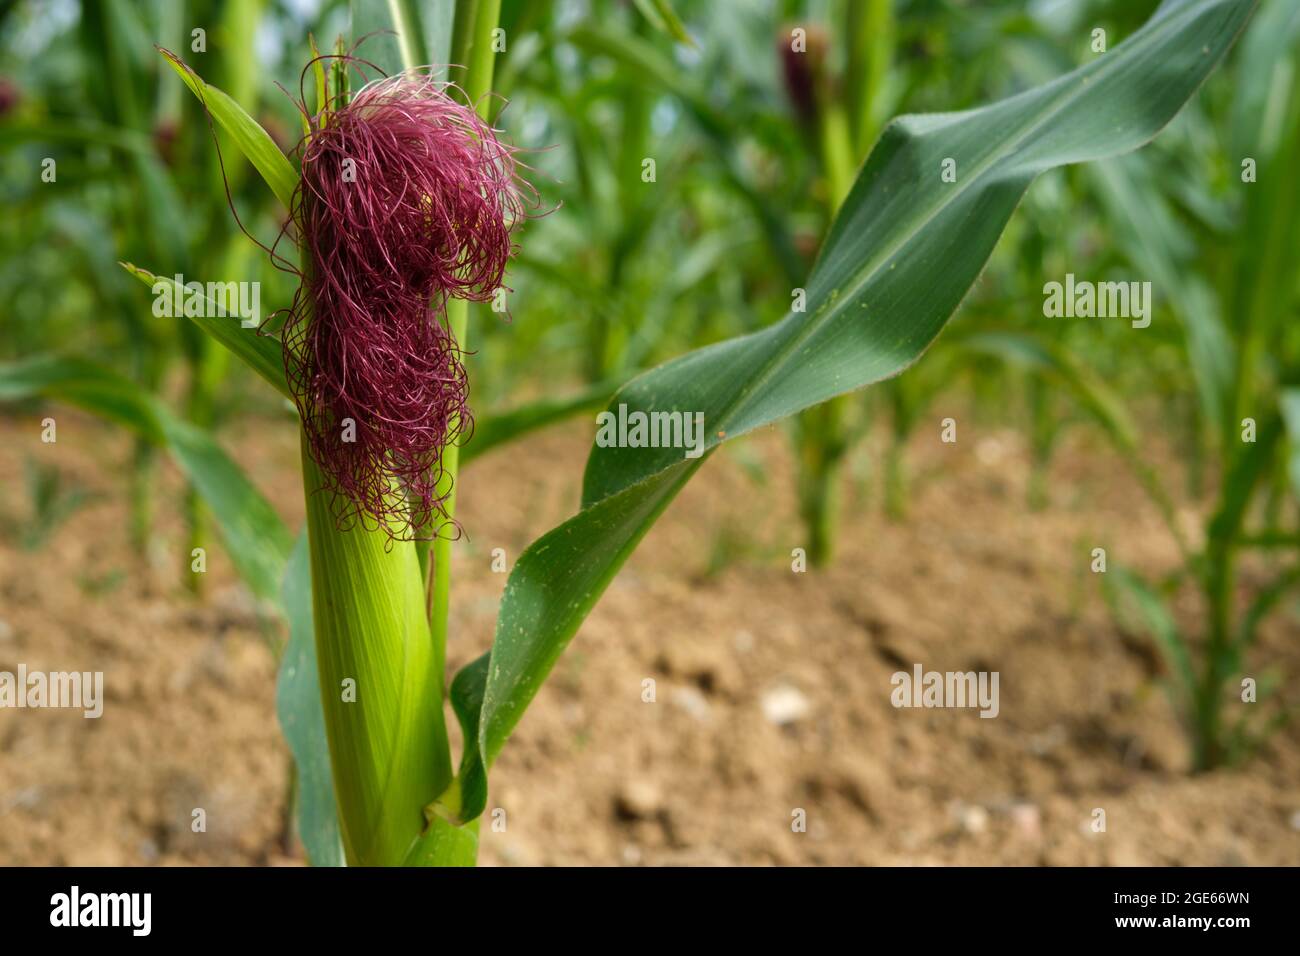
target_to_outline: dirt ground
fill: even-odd
[[[857,456],[846,495],[840,557],[829,570],[793,573],[790,550],[801,545],[785,436],[772,429],[714,457],[670,509],[592,613],[495,767],[489,807],[504,809],[505,832],[483,827],[482,862],[503,865],[556,864],[1297,864],[1300,858],[1300,725],[1285,726],[1244,766],[1207,775],[1188,776],[1186,746],[1159,681],[1158,662],[1143,638],[1118,632],[1088,565],[1092,547],[1107,547],[1109,560],[1154,572],[1174,566],[1175,551],[1157,516],[1116,459],[1079,432],[1052,464],[1052,503],[1042,512],[1025,509],[1028,455],[1018,434],[969,422],[955,447],[924,433],[912,444],[912,512],[904,523],[884,519],[870,445]],[[216,544],[210,549],[205,598],[196,601],[180,584],[188,562],[176,472],[166,466],[158,499],[158,529],[146,563],[132,556],[127,537],[126,478],[130,441],[92,418],[58,408],[58,444],[40,444],[40,413],[0,419],[0,513],[11,527],[29,513],[25,462],[43,461],[93,497],[37,550],[22,550],[11,532],[0,544],[0,670],[104,670],[106,709],[98,721],[65,711],[0,711],[0,864],[293,864],[302,856],[285,836],[287,755],[275,721],[273,659],[251,603]],[[494,547],[510,558],[575,508],[590,427],[574,422],[483,457],[464,474],[450,665],[457,668],[487,647],[505,575],[491,571]],[[297,529],[303,517],[296,436],[289,422],[249,419],[222,432],[222,441]],[[1001,713],[990,720],[970,710],[894,709],[889,676],[920,662],[929,670],[998,670]],[[1251,661],[1261,674],[1300,674],[1295,603],[1266,626]],[[206,810],[207,833],[191,833],[192,809]],[[1179,614],[1194,627],[1198,608],[1189,597]],[[1096,809],[1105,810],[1106,832],[1093,832]],[[806,833],[791,830],[797,809],[806,815]],[[644,680],[655,680],[655,701],[643,701]]]

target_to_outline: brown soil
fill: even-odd
[[[886,522],[870,474],[848,486],[839,558],[829,570],[792,573],[790,550],[800,545],[786,441],[773,429],[717,456],[683,493],[596,607],[495,767],[490,808],[504,808],[504,833],[484,825],[482,861],[498,864],[1292,864],[1300,862],[1300,727],[1285,726],[1243,767],[1189,776],[1185,744],[1159,682],[1159,664],[1143,637],[1118,632],[1088,566],[1091,547],[1106,546],[1110,560],[1154,573],[1175,566],[1176,553],[1157,516],[1114,458],[1078,436],[1053,463],[1051,506],[1037,513],[1024,508],[1028,464],[1022,440],[1008,429],[967,437],[953,447],[920,435],[910,452],[917,476],[909,521]],[[274,718],[274,664],[251,603],[217,545],[210,549],[205,599],[195,600],[180,584],[188,564],[175,471],[163,469],[157,533],[147,562],[134,558],[127,543],[126,480],[129,440],[92,419],[60,409],[57,446],[40,444],[39,414],[0,420],[0,514],[20,519],[30,507],[22,478],[27,457],[54,463],[65,481],[98,494],[35,552],[0,542],[0,669],[104,670],[106,710],[100,721],[63,711],[0,711],[0,864],[286,863],[301,857],[283,838],[287,755]],[[455,668],[487,647],[505,575],[491,571],[492,549],[505,548],[509,559],[575,508],[589,429],[574,423],[493,453],[470,467],[462,482],[462,515],[469,538],[458,545],[451,664]],[[224,432],[223,442],[296,528],[303,515],[294,429],[284,421],[249,420]],[[998,670],[1001,714],[987,721],[973,711],[894,709],[889,676],[916,663],[932,670]],[[1300,674],[1295,605],[1266,625],[1251,661],[1261,676]],[[190,832],[193,808],[207,811],[207,833]],[[1194,627],[1198,607],[1189,595],[1179,614]],[[1091,831],[1094,809],[1106,811],[1106,833]],[[807,833],[791,832],[795,810],[806,811]],[[655,680],[655,702],[643,702],[644,680]],[[855,470],[876,457],[864,447]]]

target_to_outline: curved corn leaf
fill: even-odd
[[[465,745],[457,775],[446,792],[440,796],[429,811],[435,816],[445,816],[453,821],[471,819],[481,813],[487,798],[487,779],[480,748],[473,743],[479,739],[479,722],[487,679],[490,656],[489,651],[463,667],[457,673],[451,684],[449,695],[453,710],[460,724]]]
[[[159,51],[204,106],[208,113],[232,138],[240,150],[258,171],[286,209],[292,211],[294,193],[299,177],[289,159],[284,155],[266,130],[250,117],[238,103],[219,89],[206,83],[174,53],[159,47]]]
[[[308,539],[305,531],[300,535],[288,562],[281,594],[290,634],[278,673],[276,702],[277,716],[297,768],[297,812],[299,833],[311,864],[315,866],[344,866],[344,853],[338,822],[324,712],[320,695],[314,629]]]
[[[889,124],[839,212],[807,288],[807,309],[757,333],[698,350],[634,379],[612,401],[632,410],[703,413],[708,447],[905,370],[935,338],[974,281],[1023,194],[1037,174],[1054,167],[1117,155],[1145,144],[1176,114],[1231,45],[1253,10],[1254,0],[1170,0],[1131,38],[1070,74],[1006,100],[968,112],[902,117]],[[540,538],[522,554],[507,582],[483,687],[477,731],[478,753],[466,756],[459,794],[486,792],[474,778],[492,761],[581,622],[650,526],[704,460],[683,458],[682,448],[594,448],[588,461],[581,513]],[[941,163],[956,160],[957,182],[941,181]],[[466,800],[458,816],[468,820],[483,810]]]
[[[151,442],[162,444],[164,436],[147,393],[133,382],[105,368],[83,359],[50,355],[34,357],[17,362],[0,365],[0,401],[20,401],[36,397],[63,401],[130,428]]]
[[[0,366],[0,400],[18,400],[37,396],[67,402],[124,425],[151,441],[166,447],[188,480],[209,507],[238,573],[252,593],[272,605],[278,605],[278,591],[293,540],[276,511],[209,434],[174,417],[160,402],[136,384],[110,370],[83,359],[50,356]]]
[[[280,343],[270,336],[260,335],[256,329],[244,328],[238,316],[218,316],[218,305],[205,295],[203,299],[205,305],[197,316],[188,316],[197,325],[241,359],[286,398],[292,400],[283,363]],[[175,301],[183,301],[183,297],[190,295],[174,278],[158,276],[127,262],[119,262],[122,268],[152,288],[160,283],[169,284],[174,290]]]

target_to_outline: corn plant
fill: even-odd
[[[1192,110],[1180,122],[1178,149],[1165,156],[1138,154],[1088,168],[1088,177],[1114,228],[1118,255],[1167,291],[1173,323],[1160,335],[1178,352],[1194,386],[1187,443],[1194,450],[1193,469],[1212,465],[1214,489],[1203,526],[1190,533],[1174,509],[1168,478],[1146,460],[1136,416],[1114,388],[1066,348],[1041,336],[990,334],[973,337],[968,345],[1025,366],[1079,400],[1133,469],[1180,551],[1182,567],[1159,578],[1119,556],[1103,580],[1106,595],[1122,625],[1149,634],[1164,661],[1170,699],[1189,740],[1193,767],[1204,771],[1245,756],[1289,714],[1281,703],[1265,716],[1248,706],[1229,719],[1232,702],[1262,702],[1271,691],[1270,681],[1251,678],[1248,656],[1268,615],[1300,585],[1300,539],[1282,502],[1300,491],[1294,480],[1294,396],[1300,383],[1300,351],[1287,319],[1295,314],[1298,292],[1291,264],[1300,256],[1299,195],[1290,173],[1300,151],[1300,97],[1290,79],[1300,57],[1300,9],[1285,3],[1266,3],[1241,45],[1242,65],[1234,95],[1218,97],[1216,114],[1226,157],[1198,156],[1201,167],[1228,166],[1228,200],[1205,188],[1195,192],[1206,197],[1181,214],[1162,183],[1179,183],[1183,175],[1175,156],[1193,154],[1215,135],[1207,116]],[[1185,588],[1198,595],[1201,627],[1190,627],[1175,615],[1172,600]],[[1270,559],[1262,581],[1243,582],[1242,557],[1253,553]],[[1248,164],[1268,172],[1256,180],[1238,164]],[[1239,685],[1248,677],[1258,686],[1251,694]],[[1199,488],[1203,479],[1193,473],[1188,486]]]
[[[491,650],[445,681],[453,547],[446,530],[455,517],[461,451],[457,440],[467,415],[459,357],[468,346],[470,300],[489,297],[510,249],[522,188],[510,173],[511,150],[487,124],[500,0],[463,0],[451,19],[411,3],[354,4],[354,33],[378,23],[394,31],[385,41],[400,70],[376,85],[352,84],[347,57],[308,63],[303,144],[289,156],[236,102],[171,54],[165,58],[293,218],[286,235],[299,251],[284,258],[303,278],[281,335],[255,332],[226,317],[195,316],[196,326],[249,366],[299,410],[307,526],[296,547],[252,484],[230,474],[212,506],[216,524],[262,560],[265,583],[278,580],[291,634],[279,685],[278,714],[300,770],[299,829],[314,864],[462,865],[475,863],[490,768],[582,621],[671,500],[722,443],[904,372],[937,337],[976,279],[1022,196],[1040,172],[1132,152],[1170,122],[1229,48],[1254,9],[1253,0],[1170,0],[1134,35],[1086,65],[1003,101],[962,113],[902,116],[890,122],[844,194],[807,285],[807,306],[756,332],[699,349],[635,377],[611,401],[611,407],[704,414],[705,454],[693,459],[672,448],[593,447],[584,474],[581,511],[534,542],[516,561],[503,594]],[[173,418],[159,402],[123,400],[121,410],[190,455],[192,481],[229,467],[204,433]],[[68,373],[62,380],[65,394],[120,396],[117,381]],[[442,48],[465,71],[447,88],[421,68]],[[464,748],[454,761],[445,722],[447,703],[461,725]],[[375,353],[384,357],[354,377],[339,376],[339,356],[362,362]],[[356,159],[357,192],[349,194],[335,177],[346,159]],[[336,443],[347,418],[364,438],[351,449]],[[438,141],[438,178],[417,144]],[[127,270],[150,285],[171,281],[128,263]],[[420,224],[442,217],[457,227],[430,235]],[[394,408],[420,429],[392,428]],[[401,241],[392,223],[416,224]],[[392,200],[392,183],[414,186]]]
[[[184,419],[206,430],[216,426],[220,407],[214,394],[224,377],[229,355],[188,323],[172,328],[142,319],[140,288],[111,266],[114,251],[129,257],[168,255],[174,273],[199,273],[213,279],[246,271],[252,253],[246,243],[228,242],[224,228],[228,191],[241,200],[246,170],[233,150],[224,184],[215,151],[204,148],[206,129],[183,127],[181,91],[150,59],[145,12],[126,3],[85,4],[80,16],[82,103],[94,110],[94,120],[81,113],[6,124],[0,142],[9,147],[41,142],[66,166],[84,157],[89,167],[59,190],[78,189],[75,219],[64,213],[61,223],[77,252],[73,267],[65,267],[64,281],[73,276],[92,287],[106,314],[121,323],[120,337],[130,354],[130,380],[117,383],[129,392],[132,380],[147,395],[157,394],[182,356],[187,380]],[[123,416],[121,404],[106,416],[134,428],[135,438],[131,475],[131,540],[142,554],[152,538],[158,429],[145,426],[137,414]],[[215,34],[232,47],[250,46],[263,0],[235,0],[213,17]],[[189,538],[185,561],[175,563],[183,583],[196,590],[205,578],[190,571],[189,553],[206,543],[201,498],[191,484],[185,502]],[[40,368],[51,375],[50,389],[57,389],[56,363],[46,355],[2,370],[11,398],[25,397],[19,386],[38,393],[42,386],[32,373]],[[220,81],[248,104],[255,105],[259,73],[256,62],[233,69],[233,61],[219,71]],[[154,26],[165,42],[179,43],[186,3],[162,6]],[[266,205],[260,192],[252,191],[243,213],[251,219]],[[199,226],[204,233],[197,242],[188,226]],[[96,370],[95,378],[113,377],[105,370]],[[103,206],[108,222],[95,221]],[[138,412],[148,401],[132,402]],[[99,154],[111,148],[109,161]]]

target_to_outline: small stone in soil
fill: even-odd
[[[674,703],[695,719],[701,722],[706,722],[712,717],[712,711],[708,701],[702,692],[692,686],[685,686],[675,689],[673,697]]]
[[[764,693],[760,703],[763,714],[768,721],[778,726],[785,726],[796,722],[807,716],[811,708],[808,699],[801,691],[791,685],[780,685]]]
[[[615,813],[621,819],[630,821],[650,819],[657,815],[663,804],[662,794],[657,784],[648,780],[632,780],[624,784],[615,797]]]

